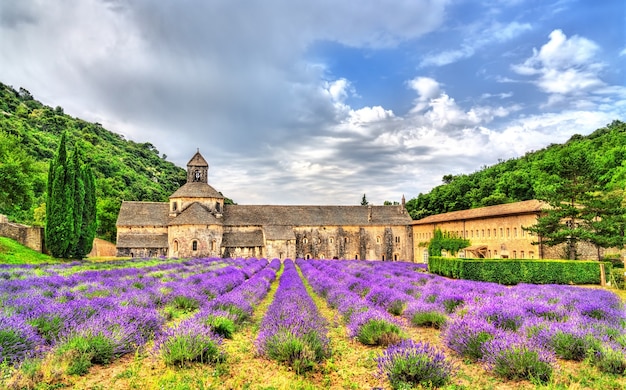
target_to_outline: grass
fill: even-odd
[[[29,264],[52,263],[56,263],[60,261],[48,255],[36,251],[20,244],[16,241],[5,237],[0,237],[0,263],[7,264]]]

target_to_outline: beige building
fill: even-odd
[[[538,237],[524,230],[523,227],[528,227],[534,225],[545,204],[537,200],[526,201],[452,212],[430,216],[412,222],[414,249],[416,261],[420,261],[424,258],[428,243],[436,229],[453,234],[458,237],[470,240],[470,246],[457,255],[475,258],[546,258],[544,245],[533,245],[532,242],[539,242]]]
[[[198,151],[187,164],[187,183],[170,196],[169,203],[149,202],[123,202],[117,221],[117,255],[135,257],[223,257],[314,258],[363,259],[413,261],[413,245],[411,219],[406,211],[404,201],[399,206],[284,206],[262,205],[224,205],[224,197],[208,183],[208,164]]]

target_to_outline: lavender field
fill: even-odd
[[[179,260],[149,259],[95,263],[83,262],[47,265],[0,265],[0,388],[163,388],[181,389],[212,388],[407,388],[414,386],[453,388],[626,388],[626,314],[622,300],[610,290],[554,285],[522,285],[507,287],[491,283],[451,280],[428,273],[423,265],[400,262],[313,260],[220,259]]]

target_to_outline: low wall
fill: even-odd
[[[44,229],[40,227],[35,227],[9,222],[6,216],[0,214],[0,236],[7,237],[16,241],[23,245],[39,252],[43,252],[44,244]]]

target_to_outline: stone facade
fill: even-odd
[[[117,222],[117,255],[127,257],[233,257],[366,259],[413,261],[413,250],[411,220],[403,204],[396,206],[272,206],[225,205],[223,196],[208,184],[208,164],[198,151],[187,164],[187,183],[170,196],[169,203],[147,202],[123,202]]]

